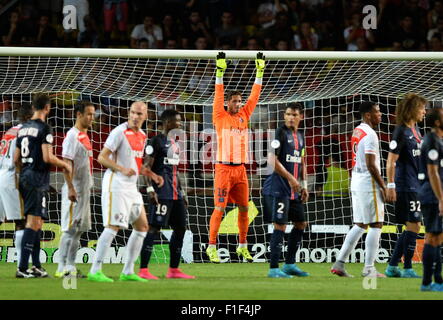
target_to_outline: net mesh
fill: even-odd
[[[349,193],[350,154],[349,143],[352,130],[359,123],[358,106],[361,101],[370,100],[380,103],[383,119],[377,130],[381,142],[383,177],[389,139],[395,123],[394,113],[397,100],[402,94],[412,91],[422,95],[430,101],[430,106],[442,106],[442,61],[302,61],[276,60],[267,62],[260,101],[250,120],[250,147],[252,160],[247,169],[251,191],[250,222],[248,237],[249,248],[256,262],[265,262],[270,251],[268,245],[272,226],[263,223],[262,183],[266,175],[266,161],[268,145],[275,129],[282,124],[284,107],[289,102],[301,102],[305,109],[300,129],[304,131],[306,141],[310,198],[307,207],[309,225],[296,261],[323,262],[333,261],[352,222],[352,214]],[[90,134],[94,153],[94,188],[91,195],[93,229],[82,236],[77,262],[92,262],[96,240],[103,229],[100,204],[101,182],[104,171],[96,159],[110,131],[127,119],[129,105],[136,100],[149,101],[149,117],[145,128],[150,138],[161,131],[159,116],[165,108],[174,108],[180,111],[184,119],[184,145],[180,168],[180,176],[189,200],[189,223],[183,253],[185,262],[208,262],[204,251],[207,245],[209,220],[213,209],[213,167],[215,156],[215,134],[212,124],[212,102],[214,90],[215,64],[213,60],[173,59],[101,58],[0,57],[0,101],[2,108],[0,129],[4,132],[17,121],[17,109],[20,104],[30,103],[33,92],[48,92],[52,98],[53,108],[48,120],[56,132],[55,153],[59,156],[64,135],[74,124],[74,104],[80,100],[89,100],[96,104],[96,118]],[[60,234],[60,192],[63,181],[62,173],[55,171],[51,178],[50,220],[45,226],[42,245],[45,261],[57,261],[57,251]],[[255,65],[253,60],[231,60],[224,78],[225,90],[239,90],[247,98],[255,78]],[[219,253],[223,262],[239,261],[234,253],[238,238],[237,213],[234,207],[228,207],[221,225],[219,239]],[[386,219],[378,262],[384,262],[390,254],[401,227],[393,223],[392,206],[388,205]],[[0,226],[2,261],[14,262],[13,224],[6,223]],[[125,243],[130,231],[120,231],[105,262],[122,262]],[[167,262],[170,231],[165,230],[156,241],[153,258],[160,262]],[[351,257],[351,261],[361,261],[362,257],[361,242]]]

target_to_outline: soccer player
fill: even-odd
[[[303,234],[307,224],[303,203],[307,201],[309,196],[307,189],[307,172],[305,158],[305,147],[304,136],[298,129],[302,116],[301,106],[297,104],[289,104],[286,109],[284,115],[284,125],[276,130],[275,140],[271,141],[271,146],[275,150],[275,154],[269,153],[269,161],[274,171],[264,182],[265,221],[273,221],[274,230],[270,240],[271,256],[268,277],[275,278],[290,278],[294,275],[302,277],[309,276],[307,272],[302,271],[295,263],[295,257],[302,240]],[[284,235],[288,221],[293,221],[293,226],[288,239],[288,251],[281,271],[278,267]]]
[[[144,102],[138,101],[131,104],[128,121],[118,126],[111,131],[98,158],[100,164],[107,168],[102,183],[102,211],[104,230],[98,240],[94,259],[87,280],[99,282],[113,282],[114,280],[106,276],[102,271],[102,264],[107,252],[119,230],[128,228],[128,223],[132,223],[133,229],[126,245],[126,262],[119,278],[122,281],[130,281],[147,282],[147,280],[139,277],[134,271],[134,264],[139,254],[148,229],[148,225],[142,197],[137,188],[137,182],[143,159],[143,155],[146,142],[146,135],[141,128],[147,118],[147,106]]]
[[[443,229],[442,225],[443,213],[443,190],[442,186],[443,176],[443,108],[434,108],[429,111],[426,120],[427,125],[431,127],[431,131],[424,137],[421,148],[419,178],[422,183],[418,192],[418,198],[421,204],[426,232],[425,233],[425,242],[422,255],[423,267],[423,276],[422,280],[421,291],[443,291],[443,287],[441,253],[441,245],[443,241]],[[431,283],[433,275],[435,282]]]
[[[171,130],[179,129],[181,126],[181,117],[178,111],[170,109],[166,109],[161,115],[161,120],[163,124],[163,132],[155,136],[150,140],[146,150],[147,157],[144,166],[147,171],[151,171],[155,174],[162,177],[164,182],[162,187],[155,186],[155,190],[158,200],[158,204],[151,204],[149,208],[149,231],[144,241],[141,253],[141,262],[139,276],[143,278],[157,280],[158,278],[149,272],[148,265],[152,251],[155,237],[159,234],[162,227],[170,226],[173,231],[170,241],[169,247],[170,251],[170,263],[166,278],[173,278],[192,279],[196,277],[183,273],[178,267],[180,260],[184,236],[186,231],[187,219],[187,212],[185,199],[178,174],[179,157],[180,153],[178,144],[170,134]]]
[[[90,190],[93,185],[92,170],[92,146],[87,131],[91,127],[95,113],[95,106],[90,102],[84,101],[77,104],[75,108],[76,118],[76,122],[73,128],[68,131],[63,141],[62,155],[63,159],[72,169],[72,174],[68,175],[65,171],[65,183],[62,188],[61,221],[61,229],[63,233],[60,240],[59,249],[59,254],[60,260],[54,277],[59,278],[68,275],[76,276],[80,275],[77,271],[75,265],[75,260],[82,233],[88,231],[91,227]]]
[[[25,123],[18,131],[14,161],[17,168],[20,173],[19,184],[19,190],[23,199],[24,207],[24,214],[26,217],[26,224],[22,240],[22,247],[20,259],[19,268],[16,273],[17,278],[47,277],[47,273],[40,263],[39,257],[40,253],[40,235],[44,219],[48,219],[47,208],[50,172],[51,165],[66,170],[69,175],[71,170],[69,165],[55,156],[52,148],[53,138],[52,129],[45,121],[50,111],[51,104],[49,96],[45,94],[37,94],[33,100],[33,115],[31,119]],[[31,253],[33,264],[32,268],[28,270],[28,263]]]
[[[224,93],[223,76],[227,66],[225,53],[221,52],[217,55],[216,64],[217,68],[216,75],[215,93],[213,105],[213,123],[215,127],[217,136],[217,161],[215,168],[214,203],[215,207],[210,220],[209,243],[206,253],[212,263],[221,263],[216,248],[217,237],[224,211],[228,203],[236,203],[239,207],[238,221],[239,235],[239,245],[236,250],[237,255],[244,257],[249,262],[254,261],[248,250],[246,240],[249,223],[248,213],[249,189],[245,165],[248,161],[248,121],[254,110],[259,99],[265,65],[264,55],[259,52],[255,61],[256,65],[256,78],[250,96],[242,108],[242,97],[240,91],[235,91],[227,93],[227,109],[224,108]]]
[[[379,144],[379,140],[377,135],[373,128],[377,126],[381,121],[381,112],[378,104],[366,101],[361,103],[359,110],[362,118],[362,123],[354,129],[351,140],[352,158],[352,170],[351,187],[354,225],[348,233],[336,261],[331,268],[331,272],[339,276],[353,277],[345,271],[344,265],[350,254],[369,225],[371,227],[368,232],[365,243],[365,265],[363,269],[362,276],[379,277],[386,277],[385,275],[377,272],[374,265],[377,252],[379,247],[379,243],[384,217],[384,202],[386,190],[385,184],[381,176]]]
[[[15,245],[17,260],[17,268],[20,261],[21,246],[25,225],[25,219],[23,209],[23,200],[20,195],[16,177],[16,167],[14,161],[14,153],[16,149],[17,134],[23,123],[29,120],[33,114],[31,104],[24,104],[19,107],[18,114],[20,124],[9,129],[3,136],[1,140],[0,151],[0,225],[6,217],[6,220],[15,222]]]
[[[384,274],[389,277],[420,278],[412,268],[412,259],[416,245],[416,239],[420,229],[422,216],[417,194],[420,185],[418,178],[420,148],[422,138],[417,123],[422,121],[426,112],[425,107],[427,101],[422,97],[413,93],[409,93],[398,104],[396,110],[396,119],[397,125],[393,133],[389,146],[389,151],[386,168],[388,184],[387,183],[386,202],[395,202],[395,212],[396,222],[405,225],[406,229],[398,238],[388,266]],[[401,271],[398,264],[402,256],[404,257],[404,270]]]

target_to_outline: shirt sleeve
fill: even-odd
[[[71,132],[69,132],[63,141],[62,146],[62,157],[68,159],[73,160],[77,151],[76,135]]]
[[[397,155],[400,154],[402,147],[403,149],[404,143],[404,128],[400,126],[396,126],[392,135],[391,140],[389,146],[389,152],[393,153]]]
[[[45,124],[41,132],[41,138],[42,144],[53,144],[54,137],[53,136],[53,131],[51,126],[45,123]]]
[[[431,142],[429,144],[425,144],[423,150],[424,154],[426,158],[426,164],[437,165],[439,165],[440,160],[439,153],[439,146],[437,141],[433,138],[431,138],[429,142]]]
[[[252,88],[251,93],[245,105],[242,107],[241,112],[243,112],[247,118],[249,121],[249,119],[253,112],[258,102],[260,96],[262,85],[260,84],[254,83],[253,87]]]
[[[284,131],[281,127],[276,130],[275,139],[271,144],[274,143],[273,147],[272,145],[270,145],[274,148],[274,152],[277,157],[280,155],[282,147],[285,142]]]
[[[224,85],[222,84],[215,84],[215,92],[213,104],[213,123],[215,124],[216,120],[223,116],[227,113],[224,108]]]
[[[366,137],[364,145],[364,153],[367,154],[372,154],[376,155],[377,153],[378,143],[378,139],[376,135],[374,134],[370,134]]]
[[[158,153],[159,149],[159,142],[157,137],[156,136],[152,138],[148,141],[145,151],[146,149],[146,155],[149,156],[153,158],[155,158]]]
[[[118,130],[114,129],[115,130],[112,130],[107,139],[104,145],[104,146],[113,152],[115,152],[119,147],[122,142],[123,134],[121,131],[122,130]]]

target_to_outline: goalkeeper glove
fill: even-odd
[[[255,62],[257,71],[256,72],[256,77],[258,78],[262,78],[263,76],[265,65],[265,57],[262,52],[258,52],[257,55]]]
[[[216,73],[216,77],[223,77],[225,71],[227,67],[226,59],[225,58],[226,56],[224,52],[219,52],[216,58],[216,65],[217,69]]]

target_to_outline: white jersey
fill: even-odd
[[[107,148],[112,151],[111,158],[113,160],[119,165],[125,168],[132,168],[137,174],[128,177],[119,172],[114,172],[108,168],[105,173],[102,184],[102,191],[106,192],[125,191],[137,191],[137,182],[143,159],[143,155],[146,142],[146,134],[141,130],[135,132],[129,128],[127,121],[111,131],[104,145]]]
[[[89,193],[89,188],[91,188],[93,184],[92,175],[92,161],[93,157],[92,150],[92,146],[89,138],[87,134],[73,127],[67,133],[63,141],[62,148],[62,157],[73,161],[73,184],[77,193],[84,191]],[[67,187],[65,183],[64,188]]]
[[[17,137],[18,130],[22,127],[22,123],[9,129],[3,136],[1,141],[0,150],[0,187],[16,188],[15,166],[14,161],[14,155],[16,147]]]
[[[379,172],[381,172],[380,160],[379,141],[377,134],[370,126],[365,123],[362,123],[354,129],[351,141],[352,153],[352,166],[351,191],[365,191],[369,192],[379,187],[375,180],[372,177],[366,165],[366,161],[365,154],[372,154],[376,156],[375,164]]]

